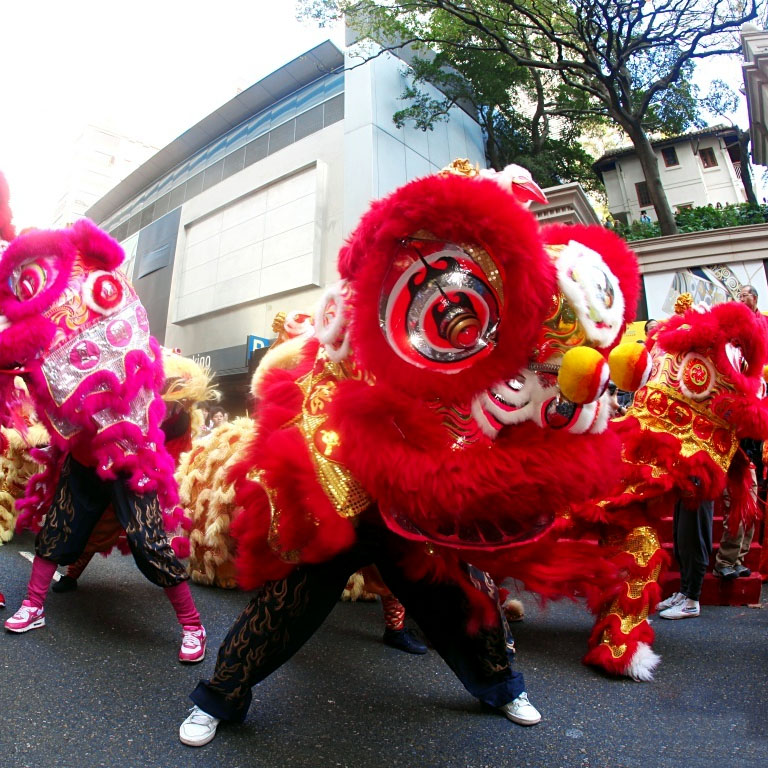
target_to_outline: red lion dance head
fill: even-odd
[[[448,171],[414,181],[372,205],[339,255],[341,283],[328,291],[315,319],[316,337],[306,343],[303,361],[291,371],[273,370],[264,377],[257,435],[233,475],[239,480],[241,561],[245,586],[282,575],[296,562],[318,562],[353,541],[355,516],[375,502],[388,526],[403,536],[446,552],[459,550],[469,559],[482,560],[542,536],[569,506],[609,488],[618,470],[618,447],[607,431],[607,351],[617,342],[638,298],[636,261],[619,238],[600,227],[558,226],[543,229],[522,203],[522,188],[503,174]],[[593,471],[598,459],[605,471]]]

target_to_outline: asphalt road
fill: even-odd
[[[22,635],[0,634],[0,764],[1,768],[180,767],[348,767],[469,768],[494,767],[669,768],[725,766],[763,768],[768,764],[768,609],[705,607],[700,618],[674,622],[656,621],[656,649],[664,658],[653,683],[643,684],[610,678],[580,664],[592,620],[582,606],[562,602],[539,610],[533,597],[525,594],[526,620],[515,626],[519,666],[525,673],[530,697],[543,714],[542,724],[526,729],[479,705],[462,687],[437,655],[411,656],[383,646],[380,605],[339,603],[324,626],[294,659],[258,686],[245,724],[221,726],[214,742],[197,750],[181,745],[176,734],[190,704],[186,697],[199,678],[210,674],[219,642],[247,598],[246,594],[194,586],[193,591],[209,633],[209,655],[200,666],[182,666],[175,660],[180,636],[172,611],[158,588],[143,579],[129,557],[95,558],[75,593],[50,595],[46,607],[47,627]],[[0,587],[8,601],[0,617],[7,617],[22,600],[30,565],[18,552],[32,550],[32,537],[24,536],[0,548]]]

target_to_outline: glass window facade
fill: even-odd
[[[340,70],[324,76],[266,108],[219,137],[159,179],[101,224],[115,239],[122,240],[191,198],[247,166],[325,127],[344,119],[344,72]]]

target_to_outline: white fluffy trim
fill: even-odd
[[[661,657],[654,652],[648,644],[640,642],[625,671],[626,675],[636,681],[643,682],[652,681],[654,671],[661,661]]]

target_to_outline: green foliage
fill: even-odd
[[[768,205],[755,205],[747,203],[735,205],[727,205],[722,208],[717,208],[710,205],[680,210],[675,215],[678,229],[680,233],[685,233],[764,223],[768,221]],[[658,237],[662,234],[657,222],[645,223],[637,221],[628,226],[617,222],[616,227],[617,233],[629,241],[639,240]]]
[[[514,111],[528,116],[529,152],[513,156],[512,163],[530,155],[538,164],[550,154],[570,147],[570,138],[560,134],[561,123],[578,126],[581,120],[609,119],[627,133],[646,166],[646,181],[653,188],[656,211],[665,233],[674,234],[674,219],[663,188],[650,171],[649,132],[660,136],[681,134],[697,121],[698,109],[697,94],[690,77],[695,62],[708,56],[739,53],[737,29],[759,17],[767,0],[465,0],[297,0],[306,18],[333,19],[343,14],[353,29],[387,48],[397,49],[401,42],[416,42],[437,53],[472,85],[488,137],[487,152],[490,164],[498,168],[508,148],[526,144],[517,137],[520,128],[510,116]],[[440,106],[432,100],[417,97],[412,110],[400,116],[428,129],[432,119],[440,119]],[[566,154],[568,176],[575,178],[580,159],[571,162]],[[504,138],[495,137],[502,118]],[[559,139],[560,147],[547,143]]]

